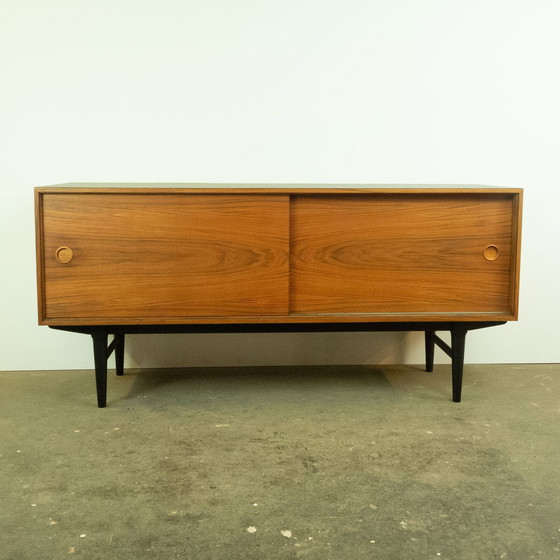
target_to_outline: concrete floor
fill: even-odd
[[[560,365],[467,365],[462,404],[450,402],[450,366],[439,365],[431,375],[414,366],[363,367],[359,366],[230,368],[128,371],[121,379],[110,374],[108,408],[97,409],[92,371],[0,373],[0,497],[0,559],[5,560],[84,558],[95,560],[160,559],[373,559],[408,560],[560,559]]]

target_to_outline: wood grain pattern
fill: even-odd
[[[182,196],[139,194],[45,194],[42,201],[44,281],[44,310],[46,318],[151,318],[262,314],[271,315],[288,313],[288,197],[267,197],[236,195],[215,197],[204,195]],[[73,259],[67,263],[57,262],[56,251],[62,245],[73,250]]]
[[[396,187],[358,188],[246,188],[148,185],[140,186],[73,185],[36,188],[37,263],[39,323],[51,325],[280,323],[515,320],[517,316],[522,195],[521,189]]]
[[[291,251],[291,312],[296,313],[512,313],[512,304],[510,291],[512,255],[512,198],[500,195],[465,194],[461,197],[446,195],[412,195],[401,194],[364,197],[340,197],[318,198],[300,195],[292,200]],[[499,247],[499,257],[492,262],[484,258],[484,250],[490,244]]]

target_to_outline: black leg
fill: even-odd
[[[461,398],[463,371],[464,361],[465,343],[467,328],[460,326],[453,326],[451,333],[451,343],[452,373],[452,384],[453,402],[460,402]]]
[[[434,336],[435,333],[432,331],[425,331],[425,345],[426,367],[426,372],[433,372],[434,358],[434,349],[435,345]]]
[[[115,354],[116,374],[120,376],[124,375],[124,359],[125,337],[125,333],[115,334],[116,343],[115,350]]]
[[[94,352],[95,372],[97,396],[98,407],[102,408],[106,407],[107,384],[107,348],[108,334],[106,329],[101,328],[92,333]]]

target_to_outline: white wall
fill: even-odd
[[[90,338],[37,327],[32,186],[71,181],[470,183],[525,187],[525,201],[520,322],[469,334],[467,362],[560,362],[557,332],[560,227],[556,218],[560,201],[560,76],[558,69],[560,4],[557,0],[4,0],[0,1],[0,213],[1,273],[0,370],[92,368]],[[137,366],[296,363],[360,363],[421,362],[422,342],[418,334],[315,335],[151,337],[131,340],[128,363]]]

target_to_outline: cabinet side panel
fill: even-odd
[[[45,320],[44,291],[45,293],[44,282],[43,235],[42,202],[42,195],[36,188],[34,194],[35,218],[35,231],[36,253],[36,270],[38,317],[39,325]]]
[[[147,320],[152,317],[163,323],[166,318],[287,314],[288,310],[288,257],[289,213],[287,196],[147,194],[44,194],[43,199],[45,286],[45,309],[47,319],[98,319],[101,324],[104,319]]]
[[[439,194],[393,195],[387,194],[362,197],[323,197],[297,196],[292,201],[291,287],[291,312],[299,313],[443,314],[450,313],[511,314],[513,310],[510,289],[512,254],[512,197],[498,194]]]
[[[519,299],[520,279],[521,241],[522,231],[522,219],[523,191],[513,196],[512,221],[513,226],[512,231],[512,257],[510,279],[511,277],[510,291],[510,295],[512,303],[512,312],[516,321],[518,317]]]

